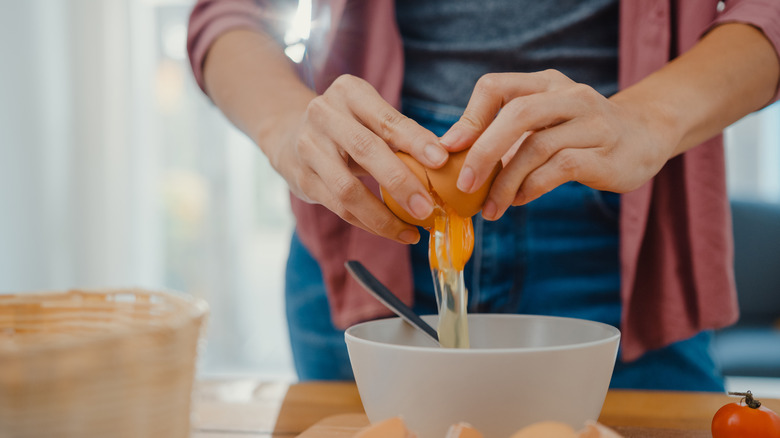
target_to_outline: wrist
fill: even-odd
[[[692,48],[644,79],[614,96],[616,102],[627,100],[641,105],[643,116],[656,123],[653,129],[667,138],[671,147],[668,158],[678,155],[712,137],[743,116],[764,106],[775,95],[780,77],[780,62],[772,45],[761,31],[749,25],[738,23],[728,23],[717,26],[709,32]]]
[[[303,116],[303,112],[291,110],[264,117],[255,124],[252,130],[248,133],[251,139],[261,150],[268,159],[273,167],[278,170],[279,156],[280,151],[290,146]]]
[[[625,114],[629,115],[635,120],[628,129],[635,129],[639,135],[646,136],[643,140],[653,145],[654,161],[664,163],[685,150],[680,146],[685,135],[685,119],[684,114],[678,114],[675,107],[659,98],[658,93],[646,92],[640,84],[628,88],[614,95],[610,100],[617,104]]]

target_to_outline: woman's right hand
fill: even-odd
[[[292,114],[280,121],[275,129],[279,135],[275,143],[261,145],[272,165],[286,180],[292,193],[306,202],[322,204],[348,222],[373,233],[404,243],[416,243],[420,236],[416,228],[398,219],[357,177],[370,174],[412,215],[421,219],[428,217],[433,209],[433,200],[427,189],[395,154],[396,149],[407,152],[427,167],[438,168],[446,162],[448,154],[440,144],[437,136],[402,114],[385,101],[368,82],[350,75],[342,75],[323,94],[312,99],[303,114]]]

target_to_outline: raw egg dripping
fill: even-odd
[[[429,251],[429,262],[434,284],[439,311],[438,332],[439,342],[442,347],[457,348],[469,348],[470,344],[468,335],[467,312],[468,295],[464,279],[463,270],[473,250],[474,242],[473,225],[470,217],[464,218],[447,205],[437,204],[434,215],[434,227],[430,230]]]
[[[439,259],[448,260],[448,264],[458,271],[462,271],[473,253],[474,241],[473,221],[470,217],[465,218],[459,215],[450,207],[437,205],[434,215],[434,226],[432,230],[428,230],[433,235],[438,232],[446,236],[442,245],[437,250],[434,239],[429,240],[429,261],[432,269],[439,269]]]
[[[469,348],[467,317],[467,291],[464,284],[463,271],[472,254],[474,246],[474,231],[471,217],[480,211],[492,182],[500,169],[499,162],[484,185],[474,193],[467,194],[457,189],[456,182],[467,152],[465,150],[450,155],[446,164],[441,169],[427,169],[409,155],[402,152],[395,153],[428,189],[435,203],[434,212],[425,220],[418,220],[410,215],[381,187],[381,193],[386,204],[395,215],[406,222],[421,226],[430,232],[429,249],[429,259],[439,311],[439,321],[437,329],[441,347]]]

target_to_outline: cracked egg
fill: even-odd
[[[459,174],[465,160],[468,150],[451,153],[445,165],[438,169],[427,168],[410,155],[400,151],[395,153],[406,166],[410,168],[431,194],[438,206],[446,211],[448,206],[462,218],[470,218],[480,211],[493,181],[501,168],[501,162],[497,163],[486,182],[476,191],[472,193],[465,193],[459,190],[456,185]],[[412,216],[381,187],[382,198],[387,206],[398,218],[410,224],[418,225],[430,230],[434,227],[434,214],[423,220],[416,219]]]

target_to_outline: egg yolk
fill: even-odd
[[[441,201],[436,194],[432,192],[436,205],[434,216],[434,226],[430,229],[429,252],[429,259],[439,310],[439,317],[437,330],[440,346],[447,348],[466,348],[470,347],[467,319],[467,291],[464,283],[463,270],[473,251],[474,243],[473,223],[470,217],[462,217],[453,209]]]
[[[474,238],[473,223],[470,217],[465,218],[459,215],[450,207],[446,205],[436,207],[433,229],[429,230],[431,234],[429,245],[429,261],[431,269],[439,269],[450,267],[458,271],[463,271],[465,265],[472,255],[474,246]],[[438,232],[445,237],[437,246],[437,239],[434,237]]]

